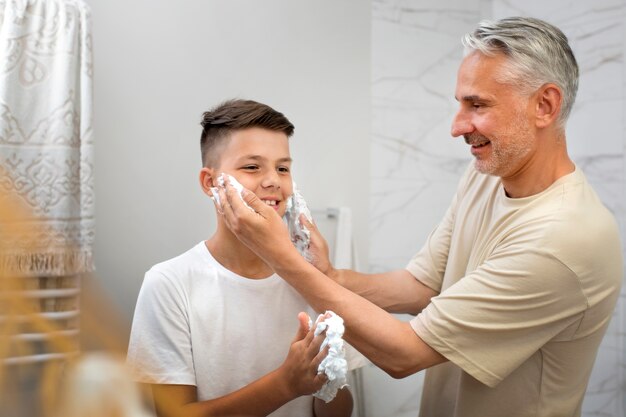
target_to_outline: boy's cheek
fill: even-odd
[[[254,190],[254,186],[250,181],[248,177],[243,173],[239,171],[223,171],[224,173],[229,175],[235,178],[239,183],[243,185],[243,187],[250,190]]]
[[[249,179],[244,175],[239,175],[241,176],[237,177],[233,175],[243,186],[245,188],[255,193],[256,194],[257,183],[256,182]]]

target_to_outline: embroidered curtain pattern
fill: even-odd
[[[25,206],[29,215],[19,219],[25,233],[0,238],[0,269],[28,276],[58,276],[89,272],[93,269],[94,211],[92,111],[92,89],[93,73],[90,10],[83,0],[0,0],[0,199]]]

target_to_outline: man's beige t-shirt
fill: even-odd
[[[411,323],[418,336],[450,361],[429,369],[426,375],[420,417],[516,417],[579,416],[583,397],[599,345],[612,314],[622,280],[622,255],[617,226],[613,216],[603,205],[579,169],[561,178],[543,192],[527,198],[508,198],[498,177],[482,175],[471,166],[461,181],[456,195],[441,224],[431,233],[425,246],[409,263],[407,270],[424,284],[440,293]]]

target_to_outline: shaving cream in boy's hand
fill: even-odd
[[[293,194],[288,198],[285,211],[284,219],[287,224],[291,240],[300,253],[307,261],[311,262],[312,258],[311,254],[309,253],[310,241],[310,232],[302,223],[300,219],[300,215],[304,214],[308,221],[312,223],[313,222],[311,214],[303,197],[300,193],[294,181],[293,183]]]
[[[317,323],[314,334],[317,336],[325,330],[326,332],[324,341],[320,347],[320,351],[329,345],[329,350],[328,354],[323,360],[318,367],[318,373],[325,373],[328,379],[319,391],[312,395],[323,400],[327,403],[334,399],[338,390],[346,386],[347,362],[345,358],[344,342],[342,338],[345,330],[343,319],[332,311],[326,311],[326,313],[318,316]],[[322,319],[327,313],[329,317]]]

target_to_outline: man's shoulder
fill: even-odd
[[[610,286],[621,283],[622,256],[618,225],[614,216],[597,195],[581,171],[577,169],[573,174],[559,181],[546,193],[545,198],[537,199],[535,208],[532,204],[524,215],[523,226],[511,235],[519,234],[534,251],[542,252],[556,259],[573,272],[585,287],[596,285],[601,281]]]
[[[594,239],[605,240],[612,232],[617,233],[617,224],[614,216],[601,200],[580,169],[576,168],[576,171],[558,180],[546,193],[546,198],[538,200],[539,212],[543,211],[546,221],[550,226],[548,232],[571,239],[581,239],[587,242],[593,241]]]

